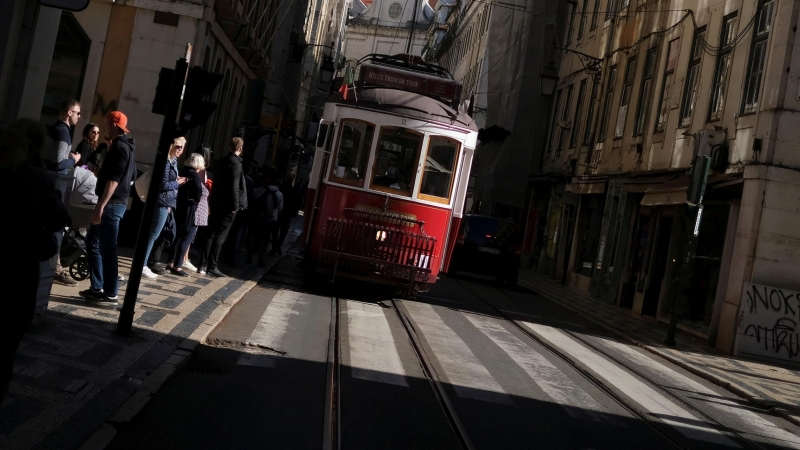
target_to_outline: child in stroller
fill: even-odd
[[[68,226],[64,230],[60,252],[61,263],[63,267],[68,269],[70,276],[77,281],[86,280],[89,276],[89,271],[88,258],[85,245],[84,237],[75,229]]]

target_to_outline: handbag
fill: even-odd
[[[138,196],[142,202],[146,202],[147,195],[150,183],[152,176],[152,167],[135,180],[134,185],[136,192]]]

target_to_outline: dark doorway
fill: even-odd
[[[51,125],[57,120],[59,103],[68,98],[80,99],[85,71],[91,44],[90,40],[71,12],[63,11],[61,17],[56,42],[45,91],[40,120],[44,124]]]
[[[623,284],[620,306],[628,309],[632,308],[637,286],[644,276],[644,270],[645,256],[651,230],[651,217],[647,215],[639,215],[632,238],[631,252],[629,260],[628,277]]]
[[[569,266],[575,228],[576,216],[576,207],[573,205],[565,205],[564,224],[564,232],[563,234],[565,242],[563,258],[562,273],[561,283],[566,285],[569,277]]]
[[[642,314],[645,315],[655,317],[657,312],[658,303],[668,260],[669,246],[673,222],[672,218],[662,217],[659,222],[657,238],[652,269],[650,275],[650,282],[644,296]]]

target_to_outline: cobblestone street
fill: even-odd
[[[77,287],[53,286],[49,307],[44,319],[38,321],[26,335],[19,349],[9,394],[0,411],[0,448],[11,450],[26,448],[59,449],[76,448],[108,419],[115,420],[112,415],[129,402],[143,404],[149,397],[186,358],[239,299],[251,289],[277,258],[273,256],[266,267],[248,266],[227,270],[228,278],[212,278],[193,274],[189,277],[163,275],[154,280],[143,279],[137,305],[132,336],[115,335],[118,311],[88,306],[78,295],[79,290],[86,288],[88,281],[81,282]],[[127,276],[130,267],[131,251],[122,250],[119,272]],[[122,285],[120,299],[125,294]]]

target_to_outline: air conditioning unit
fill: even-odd
[[[725,133],[721,131],[701,130],[695,134],[694,147],[694,156],[712,156],[712,152],[716,146],[720,146],[724,145],[725,139]]]

